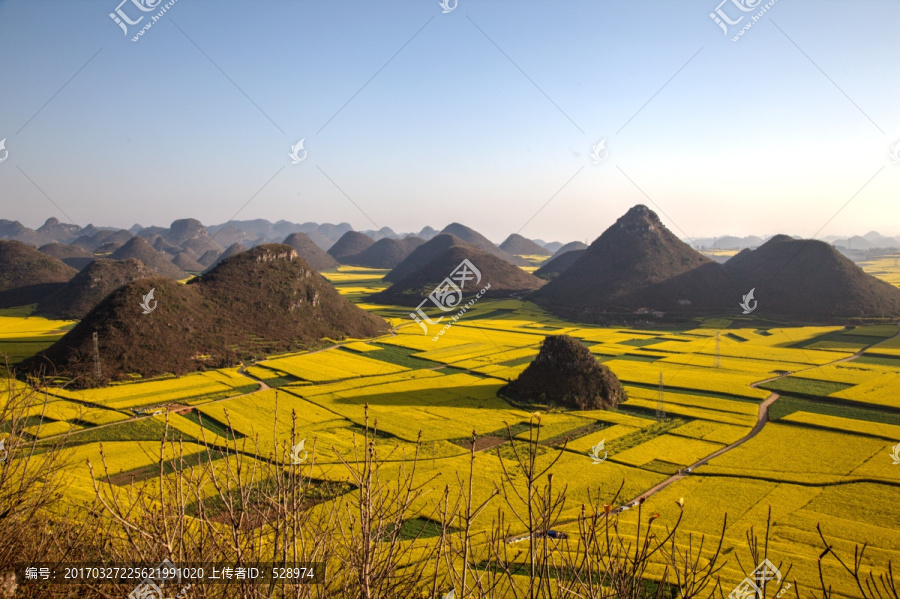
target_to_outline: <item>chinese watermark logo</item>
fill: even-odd
[[[5,462],[8,456],[8,451],[5,446],[5,438],[0,441],[0,463]]]
[[[893,461],[893,465],[897,465],[900,464],[900,443],[896,444],[898,445],[892,447],[892,452],[890,455]]]
[[[458,0],[442,0],[438,5],[443,9],[441,14],[446,14],[451,12],[456,9],[458,4]]]
[[[891,160],[894,164],[900,164],[900,141],[898,141],[891,149],[889,156]],[[0,149],[2,149],[2,144],[5,139],[0,142]]]
[[[592,147],[591,157],[594,164],[598,164],[604,162],[608,157],[608,151],[605,146],[606,138],[604,138]]]
[[[298,164],[305,160],[307,156],[307,152],[304,148],[305,137],[291,147],[289,156],[292,160],[291,164]],[[302,155],[300,154],[302,151]]]
[[[0,151],[2,151],[2,157],[0,157],[0,163],[4,162],[8,157],[9,152],[6,150],[5,146],[6,138],[3,138],[0,142]]]
[[[599,443],[592,447],[588,455],[592,460],[592,465],[599,464],[606,460],[608,456],[608,452],[604,450],[605,438],[599,442]],[[602,451],[604,454],[602,458],[598,455]]]
[[[722,0],[715,9],[709,16],[722,30],[726,38],[730,33],[730,26],[738,26],[745,18],[746,15],[750,18],[730,40],[734,42],[738,41],[742,35],[761,19],[764,14],[774,5],[777,0],[771,0],[761,7],[763,0]],[[722,7],[729,3],[734,6],[739,12],[731,11],[733,15],[738,17],[733,20],[729,15]],[[758,12],[754,15],[748,15],[740,13],[749,13],[754,11]]]
[[[305,437],[296,445],[292,447],[291,458],[292,464],[297,465],[301,463],[307,459],[308,452],[304,450],[305,444]],[[303,458],[300,457],[300,452],[303,452]]]
[[[746,577],[729,595],[729,599],[753,599],[762,598],[768,582],[775,580],[775,585],[781,584],[782,574],[768,559],[764,559],[757,567],[750,576]],[[790,583],[785,588],[780,591],[777,597],[790,588]]]
[[[138,41],[143,34],[158,21],[177,0],[171,0],[164,5],[160,6],[163,0],[122,0],[116,8],[114,12],[109,13],[109,17],[122,29],[124,35],[128,36],[129,32],[128,26],[133,25],[137,25],[143,21],[146,15],[142,15],[133,21],[121,8],[130,1],[140,12],[148,13],[159,9],[156,15],[149,15],[150,19],[130,40],[134,42]]]
[[[742,309],[743,307],[743,314],[748,314],[752,312],[756,309],[758,302],[754,298],[755,287],[749,291],[749,293],[743,296],[743,301],[739,304]]]
[[[150,292],[143,296],[140,306],[143,310],[143,314],[148,314],[152,312],[157,306],[157,302],[154,298],[154,294],[155,288],[151,288]],[[153,302],[151,307],[150,302]]]
[[[429,300],[443,312],[450,312],[457,309],[462,302],[463,292],[468,282],[474,280],[475,285],[479,284],[482,277],[481,273],[468,259],[464,259],[451,273],[449,277],[445,278],[416,308],[415,312],[410,312],[410,317],[421,326],[424,332],[428,333],[428,325],[435,325],[442,322],[444,315],[432,320],[424,311],[422,306]],[[456,315],[451,317],[454,323],[463,314],[491,287],[489,283],[472,299],[461,308]],[[449,323],[432,339],[436,341],[453,323]]]

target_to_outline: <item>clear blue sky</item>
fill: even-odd
[[[900,235],[900,164],[892,164],[887,153],[900,139],[900,1],[780,0],[735,43],[709,17],[719,0],[459,1],[456,10],[443,15],[437,1],[229,1],[179,0],[135,43],[130,38],[149,18],[124,33],[109,17],[120,0],[0,1],[0,132],[10,156],[0,165],[0,216],[35,227],[51,215],[83,225],[166,225],[176,218],[195,217],[209,225],[236,218],[351,223],[357,230],[385,225],[402,232],[461,221],[499,242],[512,231],[547,240],[593,239],[634,203],[648,203],[679,236],[788,233],[811,237],[833,218],[819,236],[870,231]],[[304,137],[307,159],[293,166],[287,152]],[[591,146],[606,137],[607,161],[592,164]],[[133,20],[143,13],[129,0],[121,8]],[[733,18],[742,13],[729,0],[721,9]]]

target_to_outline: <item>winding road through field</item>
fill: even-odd
[[[773,391],[760,405],[757,422],[748,434],[739,440],[722,448],[686,468],[693,472],[713,459],[720,456],[745,443],[759,434],[763,429],[768,420],[769,408],[781,395]],[[897,322],[898,331],[892,336],[870,345],[849,356],[826,363],[795,371],[785,373],[752,383],[751,387],[756,388],[760,385],[802,372],[853,360],[863,355],[865,351],[900,336],[900,321]],[[645,500],[674,483],[690,475],[682,471],[660,482],[623,505],[623,506],[632,506],[641,500]],[[529,535],[517,535],[506,539],[507,543],[519,541],[527,539]],[[556,527],[576,522],[577,518],[556,522]]]
[[[769,407],[781,396],[773,391],[760,405],[757,423],[747,435],[734,443],[720,449],[688,467],[691,473],[697,468],[706,464],[711,460],[743,444],[753,438],[761,432],[768,420]],[[853,360],[863,355],[865,351],[900,336],[900,322],[897,322],[898,331],[892,336],[870,345],[849,356],[826,363],[768,378],[751,384],[751,388],[756,388],[760,385],[802,372]],[[681,472],[666,479],[636,497],[626,505],[648,498],[675,482],[684,478],[690,474]]]

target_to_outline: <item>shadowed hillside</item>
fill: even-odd
[[[372,238],[362,233],[354,231],[347,231],[337,242],[328,249],[328,253],[339,262],[348,257],[356,255],[363,251],[375,243]]]
[[[159,276],[156,272],[146,266],[138,260],[130,259],[119,261],[100,258],[93,261],[58,290],[39,301],[36,313],[52,318],[81,320],[110,293],[123,286],[139,279]]]
[[[342,258],[345,264],[369,268],[388,269],[394,268],[410,255],[414,250],[426,242],[420,238],[411,236],[401,239],[383,238],[368,247],[360,253]]]
[[[21,242],[2,240],[0,244],[0,307],[9,307],[33,303],[47,294],[54,291],[77,274],[77,270],[57,259]]]
[[[340,266],[339,262],[324,250],[317,245],[304,233],[297,232],[289,235],[284,239],[283,243],[292,247],[298,252],[299,256],[305,260],[313,268],[318,271],[330,269],[335,269]]]
[[[94,386],[128,378],[132,372],[147,377],[169,373],[182,374],[211,367],[223,367],[277,352],[299,350],[319,343],[321,339],[364,338],[387,332],[389,327],[385,321],[354,306],[337,292],[331,284],[309,266],[289,245],[271,244],[256,247],[224,261],[216,268],[184,285],[163,277],[144,279],[128,284],[109,295],[66,335],[47,350],[21,363],[18,368],[20,375],[59,375],[74,379],[75,386]],[[101,376],[95,377],[92,334],[98,331]],[[156,302],[146,314],[141,304],[152,288]]]
[[[539,288],[544,281],[503,260],[485,252],[450,235],[443,234],[421,246],[389,275],[415,258],[423,260],[422,267],[413,269],[407,274],[397,278],[389,288],[370,297],[371,301],[406,306],[417,306],[440,284],[454,272],[465,259],[480,272],[480,280],[476,275],[466,280],[461,288],[463,298],[470,298],[489,285],[491,286],[482,296],[491,298],[512,296]],[[428,301],[425,308],[433,308]],[[418,251],[427,250],[416,257]]]

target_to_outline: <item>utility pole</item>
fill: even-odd
[[[666,419],[664,404],[663,378],[662,371],[659,374],[659,385],[658,398],[656,412],[656,418],[658,421],[662,421]]]
[[[715,345],[715,350],[714,367],[719,369],[720,365],[720,334],[717,330],[716,334]]]
[[[93,343],[94,365],[94,373],[95,379],[100,380],[102,376],[100,359],[99,352],[98,338],[98,334],[95,330],[93,333]]]

